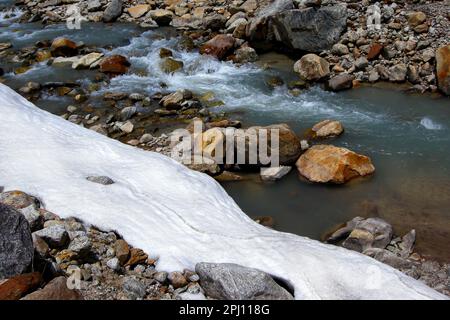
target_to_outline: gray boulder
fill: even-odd
[[[207,295],[213,298],[227,300],[292,300],[293,296],[289,292],[274,281],[271,276],[259,270],[245,267],[235,264],[197,263],[195,270],[199,277],[201,285]]]
[[[62,248],[68,244],[70,240],[69,236],[64,226],[60,225],[53,225],[32,233],[40,237],[52,248]]]
[[[0,203],[0,279],[9,278],[22,273],[25,272],[32,262],[34,251],[32,238],[29,224],[23,215],[12,207]]]
[[[111,1],[108,5],[103,13],[103,21],[106,22],[112,22],[114,21],[122,14],[123,6],[122,0],[111,0]]]
[[[347,13],[347,9],[343,6],[337,5],[333,6],[322,7],[318,9],[312,8],[289,10],[281,12],[272,17],[273,26],[273,30],[276,40],[280,41],[294,49],[311,52],[320,52],[331,48],[339,39],[341,35],[346,29]]]
[[[384,249],[390,242],[392,238],[393,234],[393,229],[391,225],[385,221],[379,218],[369,218],[358,222],[355,227],[351,232],[348,238],[343,242],[343,246],[348,249],[357,251],[362,252],[370,248],[377,248]]]

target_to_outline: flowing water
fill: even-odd
[[[343,186],[333,186],[312,184],[299,177],[295,169],[286,177],[275,183],[262,183],[256,175],[248,174],[246,181],[223,183],[224,187],[246,213],[252,216],[270,215],[274,217],[277,229],[319,239],[326,230],[357,215],[382,217],[393,224],[396,231],[402,234],[415,227],[418,234],[418,251],[450,262],[448,240],[450,236],[450,98],[410,95],[397,90],[369,87],[363,87],[336,94],[315,87],[296,97],[291,96],[285,86],[272,90],[265,83],[267,78],[274,75],[282,77],[286,83],[296,77],[291,71],[293,62],[283,56],[272,54],[262,56],[258,65],[250,64],[239,67],[227,62],[220,62],[194,52],[187,52],[177,49],[178,39],[170,28],[144,32],[133,25],[84,24],[82,30],[72,31],[61,25],[42,27],[37,24],[16,24],[1,20],[0,42],[9,41],[16,47],[25,47],[38,41],[66,35],[74,40],[101,47],[113,47],[111,52],[127,56],[133,64],[129,74],[113,78],[109,86],[101,88],[97,95],[107,91],[151,93],[181,89],[189,89],[197,93],[213,92],[216,99],[223,101],[224,106],[213,108],[219,112],[225,111],[232,118],[241,120],[245,126],[287,123],[301,136],[312,125],[324,119],[338,119],[345,125],[345,132],[341,137],[325,142],[349,148],[357,152],[370,156],[376,168],[376,173],[371,177],[355,180]],[[53,68],[42,62],[20,76],[9,72],[5,77],[7,85],[17,88],[29,81],[77,81],[86,85],[95,73],[91,71],[75,71]],[[170,75],[161,73],[159,53],[161,47],[172,48],[175,58],[184,61],[184,71]],[[37,102],[40,107],[61,114],[69,102],[63,98],[47,97]],[[0,65],[4,69],[11,72],[14,66]],[[272,68],[261,68],[263,64]]]

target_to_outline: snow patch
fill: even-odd
[[[116,230],[132,245],[141,248],[152,256],[159,256],[157,269],[167,271],[181,270],[185,268],[193,269],[197,262],[234,263],[262,270],[289,283],[294,289],[296,299],[445,299],[446,297],[402,273],[361,254],[291,234],[278,232],[259,225],[246,216],[215,180],[204,174],[192,171],[165,156],[129,146],[108,138],[39,109],[9,88],[0,83],[0,183],[7,190],[19,189],[43,199],[46,208],[64,217],[74,216],[106,230]],[[91,174],[108,176],[116,182],[111,185],[94,184],[85,179]]]

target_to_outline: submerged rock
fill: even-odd
[[[207,295],[215,299],[228,300],[293,300],[292,295],[285,289],[276,283],[271,276],[259,270],[245,267],[236,264],[226,263],[221,264],[209,263],[198,263],[195,267],[196,272],[200,278],[200,283]]]
[[[307,150],[299,159],[296,164],[300,174],[312,182],[329,183],[341,184],[359,176],[365,176],[373,173],[375,169],[370,160],[367,156],[361,155],[347,149],[328,145],[315,145]]]
[[[0,279],[7,278],[23,273],[28,269],[32,261],[34,251],[32,238],[30,228],[28,223],[24,216],[13,207],[0,203]]]
[[[313,81],[321,79],[329,75],[330,71],[329,64],[325,59],[318,56],[314,54],[306,54],[299,60],[294,64],[294,71],[299,74],[302,79],[310,81]]]
[[[176,60],[170,57],[165,57],[167,58],[162,59],[160,65],[161,70],[166,73],[173,73],[183,68],[184,64],[182,61]]]

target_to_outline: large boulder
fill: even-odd
[[[31,273],[18,275],[0,283],[0,300],[18,300],[25,295],[38,287],[42,281],[42,275],[38,272]]]
[[[322,79],[330,74],[329,63],[325,59],[318,56],[314,54],[306,54],[299,60],[294,64],[294,71],[299,74],[302,79],[310,81],[314,81]]]
[[[1,203],[0,204],[0,279],[7,278],[23,273],[28,269],[32,261],[34,252],[33,243],[30,228],[28,222],[24,216],[14,208]]]
[[[306,151],[299,159],[296,164],[300,174],[312,182],[329,183],[342,184],[356,177],[368,175],[376,171],[370,159],[366,156],[358,154],[345,148],[336,147],[331,145],[315,145]]]
[[[234,46],[235,42],[235,38],[229,35],[220,34],[203,44],[200,48],[200,53],[203,54],[211,55],[219,59],[222,59],[226,57],[228,53],[230,53]]]
[[[84,300],[79,290],[73,289],[69,289],[67,285],[67,278],[61,276],[54,279],[47,284],[44,288],[31,293],[22,298],[22,300]]]
[[[271,276],[259,270],[245,267],[236,264],[222,263],[224,264],[206,263],[198,263],[194,269],[199,276],[201,285],[207,295],[215,299],[228,300],[293,300],[292,295],[285,289],[276,283]]]
[[[346,28],[347,15],[347,11],[346,7],[339,5],[331,6],[322,7],[318,9],[314,8],[309,8],[283,11],[277,14],[273,18],[273,27],[276,40],[280,41],[294,49],[310,52],[320,52],[331,48],[339,39]]]
[[[436,51],[436,70],[439,89],[445,94],[450,96],[450,44],[440,48]]]
[[[108,5],[103,13],[103,17],[102,18],[104,22],[112,22],[114,21],[122,14],[123,6],[122,0],[111,0],[111,1]]]

